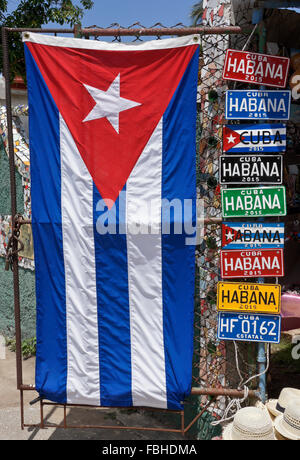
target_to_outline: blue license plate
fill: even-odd
[[[244,314],[223,312],[218,314],[218,338],[221,340],[228,340],[254,342],[273,343],[280,343],[281,323],[281,315],[253,314]]]
[[[253,90],[228,90],[226,93],[226,119],[253,120],[289,120],[290,111],[291,91],[275,91],[261,90],[257,91]]]

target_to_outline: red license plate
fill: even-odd
[[[241,278],[245,277],[249,278],[260,277],[280,277],[284,276],[284,270],[283,249],[265,249],[261,250],[225,250],[221,251],[221,276],[223,279],[232,278]]]
[[[250,52],[227,49],[223,73],[223,79],[228,80],[232,80],[256,84],[285,88],[287,80],[289,67],[289,58],[268,55]]]

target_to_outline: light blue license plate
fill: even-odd
[[[275,91],[261,90],[257,91],[253,90],[228,90],[226,93],[226,120],[234,119],[243,120],[241,119],[252,120],[288,120],[290,112],[291,91]]]
[[[252,342],[275,343],[280,343],[281,325],[281,315],[255,314],[246,314],[222,312],[218,314],[218,339],[223,340],[246,341]]]

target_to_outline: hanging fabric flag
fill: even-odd
[[[180,409],[191,388],[193,333],[196,197],[195,163],[196,101],[199,54],[199,35],[146,42],[140,45],[118,44],[24,33],[28,83],[30,128],[32,216],[36,271],[37,317],[37,346],[36,387],[41,397],[57,402],[107,406],[144,406],[173,409]]]

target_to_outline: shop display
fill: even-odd
[[[247,342],[280,343],[281,319],[280,315],[256,314],[245,314],[237,313],[223,312],[219,314],[218,333],[218,337],[222,340],[249,341]]]
[[[217,307],[219,311],[253,312],[256,313],[270,313],[279,314],[281,309],[281,286],[277,284],[262,284],[252,283],[230,282],[222,281],[218,283]]]
[[[261,90],[228,90],[226,93],[226,107],[225,118],[228,120],[253,120],[257,119],[270,120],[288,120],[290,115],[290,111],[291,91]]]
[[[274,223],[252,222],[231,222],[227,221],[222,223],[222,249],[254,249],[258,248],[262,249],[279,248],[284,248],[284,223]]]
[[[247,184],[245,185],[254,184],[281,184],[283,179],[283,160],[281,155],[273,156],[275,155],[267,155],[263,156],[257,155],[248,156],[242,155],[224,155],[220,157],[220,184]]]
[[[250,188],[230,188],[222,190],[222,207],[223,217],[249,217],[272,216],[282,216],[286,215],[286,195],[284,186],[274,187],[256,187]]]
[[[283,249],[262,249],[260,250],[222,250],[220,258],[221,266],[221,276],[223,279],[234,278],[240,278],[245,277],[249,278],[264,277],[280,277],[284,276],[284,270]]]
[[[290,59],[286,57],[274,56],[253,52],[228,49],[226,52],[223,74],[223,80],[232,80],[254,84],[285,88],[289,69]]]
[[[225,125],[223,128],[223,152],[227,154],[252,153],[252,154],[261,153],[284,153],[286,149],[286,125],[277,123],[275,124],[251,124]]]

